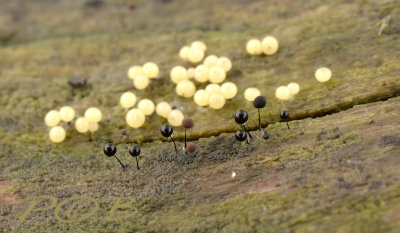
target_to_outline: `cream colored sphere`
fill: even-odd
[[[180,82],[188,79],[188,73],[186,69],[182,66],[176,66],[171,70],[170,75],[170,77],[173,82],[177,84]]]
[[[191,47],[188,46],[185,46],[181,48],[179,52],[179,55],[182,60],[187,60],[188,58],[189,49],[190,51]]]
[[[86,133],[89,129],[90,125],[90,121],[89,123],[84,117],[79,117],[75,122],[75,126],[76,130],[80,133]]]
[[[189,50],[188,55],[188,60],[192,63],[197,63],[201,62],[204,58],[205,54],[204,50],[197,48],[193,48],[193,47]]]
[[[225,99],[222,95],[222,94],[215,93],[211,95],[209,99],[209,104],[210,108],[215,109],[221,109],[225,104]]]
[[[145,115],[141,110],[135,108],[135,109],[130,109],[126,115],[126,121],[129,126],[133,128],[138,128],[142,126],[145,122]]]
[[[211,93],[212,94],[216,93],[221,94],[221,89],[220,85],[216,84],[208,84],[205,89],[209,94],[211,97]]]
[[[330,80],[332,75],[332,73],[330,69],[325,67],[320,67],[322,68],[317,69],[315,73],[315,79],[316,77],[317,81],[322,82],[326,82]]]
[[[136,76],[142,75],[143,77],[144,73],[143,70],[141,66],[133,66],[129,68],[128,73],[128,77],[133,80],[134,80]]]
[[[271,55],[275,54],[278,50],[279,46],[278,40],[275,37],[271,36],[266,36],[262,41],[262,49],[263,53],[267,55]]]
[[[222,67],[214,66],[209,69],[209,81],[216,84],[221,83],[225,80],[226,76],[226,72],[225,71]]]
[[[90,132],[94,132],[98,130],[99,126],[98,123],[89,123],[89,130]]]
[[[193,82],[189,81],[190,80],[186,80],[181,82],[176,86],[176,93],[180,96],[187,98],[189,98],[193,96],[196,90],[196,88]]]
[[[200,65],[196,67],[194,75],[195,80],[199,82],[199,83],[203,83],[208,81],[209,79],[209,70],[208,66],[204,65]]]
[[[152,62],[148,62],[144,64],[142,68],[145,75],[146,76],[149,78],[153,78],[157,77],[159,73],[159,69],[158,65]]]
[[[120,98],[120,105],[124,108],[129,108],[133,107],[136,103],[137,99],[135,94],[131,92],[126,92],[122,94]]]
[[[209,96],[210,96],[208,92],[203,89],[201,89],[196,92],[194,96],[194,102],[198,105],[203,107],[208,105],[209,101]]]
[[[183,113],[179,110],[175,109],[170,112],[167,118],[168,123],[173,126],[180,126],[182,123],[182,119],[183,121],[184,117]]]
[[[58,125],[60,121],[61,120],[59,111],[55,110],[50,110],[46,115],[44,120],[46,125],[52,127]]]
[[[156,107],[156,113],[160,116],[166,118],[167,118],[169,114],[172,110],[172,108],[169,103],[163,101],[163,102],[158,103]]]
[[[289,89],[285,86],[281,86],[276,89],[275,95],[278,99],[285,100],[289,100],[292,95],[291,94]]]
[[[224,97],[226,99],[230,99],[234,98],[237,94],[238,88],[237,90],[237,86],[234,83],[230,82],[226,82],[221,85],[221,93]]]
[[[141,111],[146,115],[151,115],[154,111],[155,110],[155,106],[153,102],[149,99],[141,99],[143,100],[139,101],[137,108]]]
[[[149,78],[143,75],[138,75],[133,81],[134,87],[139,90],[145,89],[149,84],[150,82]]]
[[[254,55],[260,55],[262,52],[262,44],[260,40],[256,39],[252,39],[248,41],[246,45],[246,50],[249,54]]]
[[[218,64],[218,57],[215,55],[210,55],[206,57],[203,62],[204,65],[210,67],[219,65]]]
[[[194,41],[193,43],[192,41],[191,48],[193,48],[203,50],[205,52],[207,49],[207,47],[205,43],[201,41]]]
[[[300,89],[300,88],[299,84],[295,83],[296,82],[292,82],[288,84],[287,87],[288,88],[291,95],[295,95],[299,93]]]
[[[232,67],[232,63],[230,59],[226,57],[220,57],[219,59],[218,57],[217,66],[218,66],[224,69],[226,73],[227,72],[230,71]]]
[[[65,106],[61,108],[59,112],[60,118],[62,121],[66,122],[70,122],[74,119],[75,115],[75,111],[72,107],[68,106]]]
[[[261,95],[261,93],[259,89],[252,87],[248,88],[247,88],[244,93],[244,98],[248,101],[254,101],[255,98]]]
[[[56,126],[52,128],[51,128],[49,133],[49,137],[51,141],[55,143],[59,143],[65,140],[66,135],[66,131],[60,126]]]
[[[101,121],[102,117],[102,113],[98,108],[94,107],[91,107],[87,109],[84,114],[85,119],[90,122],[96,122],[94,123]]]

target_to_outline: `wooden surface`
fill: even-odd
[[[124,1],[71,1],[0,1],[0,232],[261,232],[398,232],[400,228],[400,42],[400,4],[396,1],[330,1],[308,0],[258,1],[254,0],[216,1],[207,0],[197,1],[172,0],[135,1],[135,9],[129,10]],[[169,70],[176,65],[192,66],[178,59],[179,47],[198,39],[208,44],[207,54],[225,55],[232,59],[233,68],[226,79],[238,84],[240,94],[220,111],[196,107],[191,99],[184,99],[175,95],[174,86],[169,79]],[[125,111],[118,105],[120,94],[131,89],[141,98],[151,98],[154,102],[168,101],[194,119],[195,127],[188,133],[197,146],[195,154],[175,156],[171,141],[164,141],[158,131],[164,121],[156,115],[147,118],[143,129],[131,130],[124,122]],[[90,106],[100,107],[104,115],[99,131],[90,135],[82,135],[66,125],[67,135],[65,142],[55,145],[48,140],[48,130],[43,121],[46,111],[72,105],[80,116]],[[233,133],[239,129],[231,115],[239,109],[247,110],[251,116],[247,125],[252,130],[258,129],[257,111],[243,97],[243,91],[250,86],[257,86],[267,99],[267,106],[262,112],[262,124],[271,136],[269,140],[262,139],[257,131],[251,133],[256,136],[249,145],[236,142]],[[135,91],[125,72],[131,65],[142,64],[148,61],[158,62],[161,70],[160,78],[152,82],[146,91]],[[255,57],[245,53],[245,43],[253,37],[261,38],[270,33],[279,39],[280,49],[276,55]],[[287,102],[278,101],[274,96],[275,88],[296,81],[302,89],[295,99]],[[105,157],[101,150],[107,141],[117,144],[119,158],[129,166],[125,172],[121,170],[115,159]],[[321,66],[331,67],[333,78],[325,84],[317,83],[313,76],[315,69]],[[140,171],[136,171],[134,159],[127,154],[132,142],[141,143]],[[50,199],[37,198],[43,194],[57,201],[51,209],[26,213],[30,206],[37,201],[37,207],[49,207]],[[72,88],[67,82],[72,76],[87,79],[85,88]],[[290,131],[279,118],[279,112],[285,108],[290,112]],[[174,135],[181,148],[184,130],[178,126]],[[100,206],[88,219],[78,220],[94,208],[96,202]],[[68,213],[73,197],[81,201]],[[121,197],[127,206],[114,209]],[[121,128],[128,131],[127,137],[120,134]],[[85,201],[82,196],[91,198],[95,202]]]

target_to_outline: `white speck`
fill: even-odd
[[[232,172],[232,176],[231,174],[232,178],[235,178],[236,174],[235,172]]]

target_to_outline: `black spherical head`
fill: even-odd
[[[245,124],[243,123],[247,122],[248,118],[248,113],[246,111],[242,110],[238,110],[235,114],[235,119],[236,123],[241,124]]]
[[[270,136],[269,135],[267,132],[264,132],[263,137],[265,140],[268,140]]]
[[[240,130],[236,132],[235,135],[235,136],[238,141],[245,141],[247,138],[247,133],[245,132],[246,131]]]
[[[140,155],[141,151],[141,149],[137,146],[132,146],[131,148],[130,146],[129,153],[130,155],[134,157],[136,157]]]
[[[266,101],[265,97],[261,96],[259,96],[255,98],[253,102],[254,107],[257,108],[264,108],[266,105]]]
[[[170,137],[173,133],[173,128],[169,125],[163,125],[160,131],[163,136],[166,137]]]
[[[281,111],[280,116],[282,119],[286,119],[290,116],[289,115],[288,111],[284,111],[286,110],[282,111]]]
[[[111,157],[115,155],[117,150],[116,147],[112,144],[110,143],[105,145],[103,150],[104,154],[108,156],[109,157]]]

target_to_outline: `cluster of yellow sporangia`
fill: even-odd
[[[152,62],[148,62],[141,66],[136,65],[129,68],[128,73],[128,77],[133,80],[133,84],[136,89],[141,90],[146,88],[149,84],[150,83],[150,79],[156,78],[157,77],[159,73],[159,69],[158,65]]]
[[[174,66],[170,72],[170,78],[172,82],[176,84],[176,93],[180,96],[187,98],[193,97],[195,104],[203,107],[208,106],[213,109],[220,109],[225,105],[226,100],[234,98],[239,90],[234,82],[225,82],[228,73],[232,68],[232,63],[230,59],[226,57],[219,57],[215,55],[208,55],[206,58],[207,45],[201,41],[194,41],[189,45],[182,47],[179,52],[180,58],[198,65],[195,67],[186,68],[182,66]],[[173,126],[180,126],[184,117],[183,113],[179,110],[173,109],[169,103],[162,101],[156,105],[149,99],[141,99],[135,108],[138,99],[133,92],[124,92],[120,98],[120,105],[127,110],[125,119],[128,125],[133,128],[139,128],[145,123],[146,117],[152,115],[154,111],[160,116],[167,119],[168,123]],[[64,128],[58,125],[61,121],[68,122],[72,122],[75,116],[75,110],[69,106],[64,106],[59,111],[55,110],[48,112],[45,118],[45,124],[51,127],[49,135],[52,142],[62,142],[66,136],[66,132]],[[158,65],[152,62],[148,62],[141,66],[136,65],[129,68],[128,73],[128,77],[133,80],[134,87],[139,90],[145,89],[149,84],[151,79],[156,78],[159,74],[159,69]],[[246,45],[246,51],[252,55],[272,55],[278,52],[279,46],[278,40],[272,36],[266,36],[262,41],[255,39],[249,40]],[[79,133],[94,132],[99,128],[98,123],[102,117],[101,111],[97,108],[91,107],[85,111],[84,117],[79,117],[75,122],[75,128]],[[294,97],[300,91],[300,87],[297,83],[293,82],[285,86],[281,86],[276,89],[275,95],[278,99],[286,101]],[[325,67],[315,70],[315,78],[320,82],[327,82],[332,76],[331,70]],[[260,90],[254,87],[249,87],[244,92],[244,98],[248,101],[252,101],[261,94]],[[196,90],[195,82],[200,83],[210,82],[204,89]]]
[[[252,39],[247,42],[246,47],[246,51],[251,55],[259,55],[263,54],[267,55],[271,55],[275,54],[278,50],[279,49],[279,45],[278,41],[275,37],[271,36],[267,36],[261,41],[258,39]]]
[[[296,82],[292,82],[285,86],[281,86],[276,89],[275,95],[278,99],[286,101],[292,98],[297,94],[298,94],[300,90],[300,86]],[[320,67],[322,68],[318,68],[315,72],[315,77],[317,81],[322,83],[325,82],[329,81],[331,79],[332,73],[330,69],[325,67]]]
[[[262,41],[254,38],[249,40],[246,45],[246,51],[251,55],[262,55],[260,54],[271,55],[277,53],[279,46],[279,42],[275,37],[271,36],[265,36]],[[276,89],[275,95],[277,99],[284,100],[288,100],[295,96],[300,91],[300,87],[297,83],[293,82],[286,86],[281,86]],[[315,71],[315,77],[318,82],[326,82],[331,79],[332,74],[329,68],[321,67]],[[254,100],[252,93],[256,93],[253,88],[248,88],[249,92],[248,91],[247,96],[250,98],[246,98],[246,93],[245,94],[245,98],[250,101]]]
[[[58,124],[62,121],[69,123],[73,121],[75,117],[75,111],[72,107],[68,106],[63,106],[59,111],[55,110],[52,110],[47,113],[44,120],[46,125],[53,128],[50,129],[49,136],[50,140],[57,143],[64,141],[66,136],[66,132],[64,128]],[[85,133],[89,131],[93,132],[98,130],[98,123],[102,118],[102,113],[98,108],[92,107],[86,110],[83,117],[79,117],[75,122],[75,127],[77,131],[81,133]]]
[[[224,106],[227,99],[231,99],[235,97],[237,93],[237,86],[232,82],[226,82],[221,85],[220,85],[213,83],[207,85],[205,89],[201,89],[196,92],[194,96],[194,101],[197,105],[202,106],[208,106],[213,109],[219,109],[223,107]]]
[[[201,41],[193,41],[190,46],[185,46],[180,49],[179,54],[180,58],[185,61],[188,61],[192,63],[198,63],[202,61],[205,55],[205,53],[207,49],[207,47],[205,43]]]
[[[277,88],[275,94],[276,98],[280,99],[281,100],[288,100],[295,96],[295,95],[299,93],[300,89],[300,87],[297,83],[293,82],[292,82],[285,86],[281,86]]]
[[[187,98],[193,98],[196,104],[203,107],[208,106],[213,109],[219,109],[223,107],[227,99],[231,99],[235,97],[237,93],[237,86],[232,82],[224,82],[227,76],[227,74],[232,68],[232,63],[230,59],[226,57],[219,57],[215,55],[209,55],[205,58],[205,52],[207,48],[206,44],[201,41],[195,41],[189,46],[183,46],[179,52],[179,56],[184,60],[187,60],[193,63],[202,63],[197,65],[196,67],[186,68],[182,66],[176,66],[171,70],[170,75],[171,81],[177,84],[176,89],[176,93],[180,96]],[[195,80],[198,83],[203,83],[210,82],[205,89],[196,90]]]
[[[131,92],[126,92],[121,95],[120,100],[120,104],[124,109],[129,109],[126,115],[126,121],[129,126],[133,128],[140,128],[145,122],[146,116],[150,116],[155,112],[160,116],[167,119],[169,123],[174,126],[179,126],[184,118],[183,113],[179,110],[173,110],[170,104],[164,101],[160,102],[156,105],[149,99],[143,99],[139,101],[136,108],[134,108],[137,101],[137,98],[135,94]]]
[[[137,102],[137,98],[135,94],[131,92],[126,92],[121,95],[120,100],[120,104],[124,109],[129,109],[126,115],[125,119],[128,125],[133,128],[139,128],[144,125],[147,116],[153,115],[154,110],[160,116],[167,119],[170,124],[174,126],[179,126],[184,118],[182,112],[178,110],[173,110],[169,103],[163,101],[159,103],[155,106],[152,100],[148,99],[143,99],[139,101],[136,108],[133,108]],[[148,62],[141,66],[133,66],[129,68],[128,73],[128,77],[133,80],[134,87],[140,90],[145,89],[149,84],[151,79],[156,78],[159,74],[159,69],[158,65],[152,62]],[[197,50],[195,50],[200,48],[194,42],[192,47],[194,51],[190,52],[196,54],[191,56],[192,58],[197,54]]]

